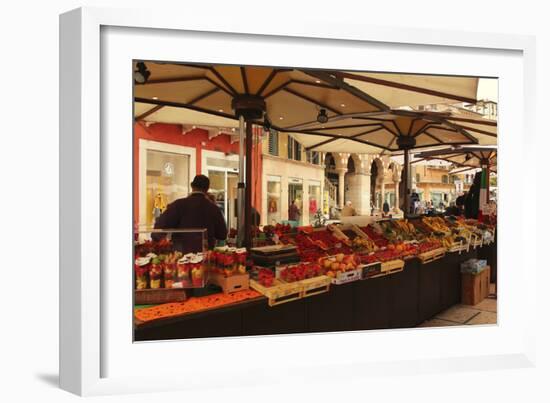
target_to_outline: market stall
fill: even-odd
[[[411,220],[384,220],[361,228],[351,225],[292,228],[283,225],[263,229],[269,232],[264,242],[272,245],[246,250],[226,246],[200,252],[177,253],[175,245],[166,239],[136,243],[136,292],[153,289],[166,294],[181,288],[185,290],[185,301],[135,306],[135,341],[186,338],[354,330],[413,327],[432,317],[437,313],[459,302],[461,285],[460,263],[477,256],[479,250],[493,243],[494,226],[451,217],[424,217]]]

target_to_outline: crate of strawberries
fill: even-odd
[[[255,267],[250,273],[250,287],[267,297],[269,306],[274,306],[302,298],[302,292],[303,288],[301,284],[297,283],[287,283],[275,278],[275,274],[271,269],[260,267]]]
[[[280,280],[286,283],[294,283],[299,284],[302,288],[302,297],[306,297],[319,294],[328,291],[331,283],[331,278],[324,275],[324,270],[319,263],[301,263],[294,265],[289,265],[285,267],[278,267],[276,270],[276,277]]]

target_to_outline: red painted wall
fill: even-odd
[[[133,143],[134,151],[134,173],[133,177],[134,183],[133,189],[134,195],[134,216],[137,221],[139,218],[139,140],[142,139],[196,148],[196,173],[202,173],[202,149],[207,150],[238,154],[239,150],[239,146],[238,142],[231,144],[231,139],[229,134],[221,134],[209,140],[207,131],[203,129],[197,128],[182,134],[182,125],[172,124],[156,123],[146,127],[143,122],[136,122],[134,125],[134,139]],[[255,167],[253,171],[253,205],[261,212],[261,147],[254,147],[254,161],[260,161]]]

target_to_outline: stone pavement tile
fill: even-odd
[[[497,301],[496,299],[492,299],[487,298],[482,301],[482,302],[472,307],[474,308],[483,311],[497,312]]]
[[[456,326],[461,324],[449,321],[436,318],[435,318],[428,320],[417,326],[420,327],[437,327],[452,326]]]
[[[434,316],[439,319],[456,322],[462,324],[464,323],[480,312],[480,311],[471,307],[467,307],[462,305],[456,305],[444,311],[439,313]]]
[[[468,325],[494,324],[498,323],[497,322],[497,313],[494,312],[480,311],[481,312],[466,323]]]

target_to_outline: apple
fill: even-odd
[[[338,271],[340,267],[340,264],[336,262],[335,262],[331,264],[331,270],[334,271]]]
[[[336,255],[336,261],[340,263],[341,262],[342,262],[345,256],[343,253],[340,253]]]

